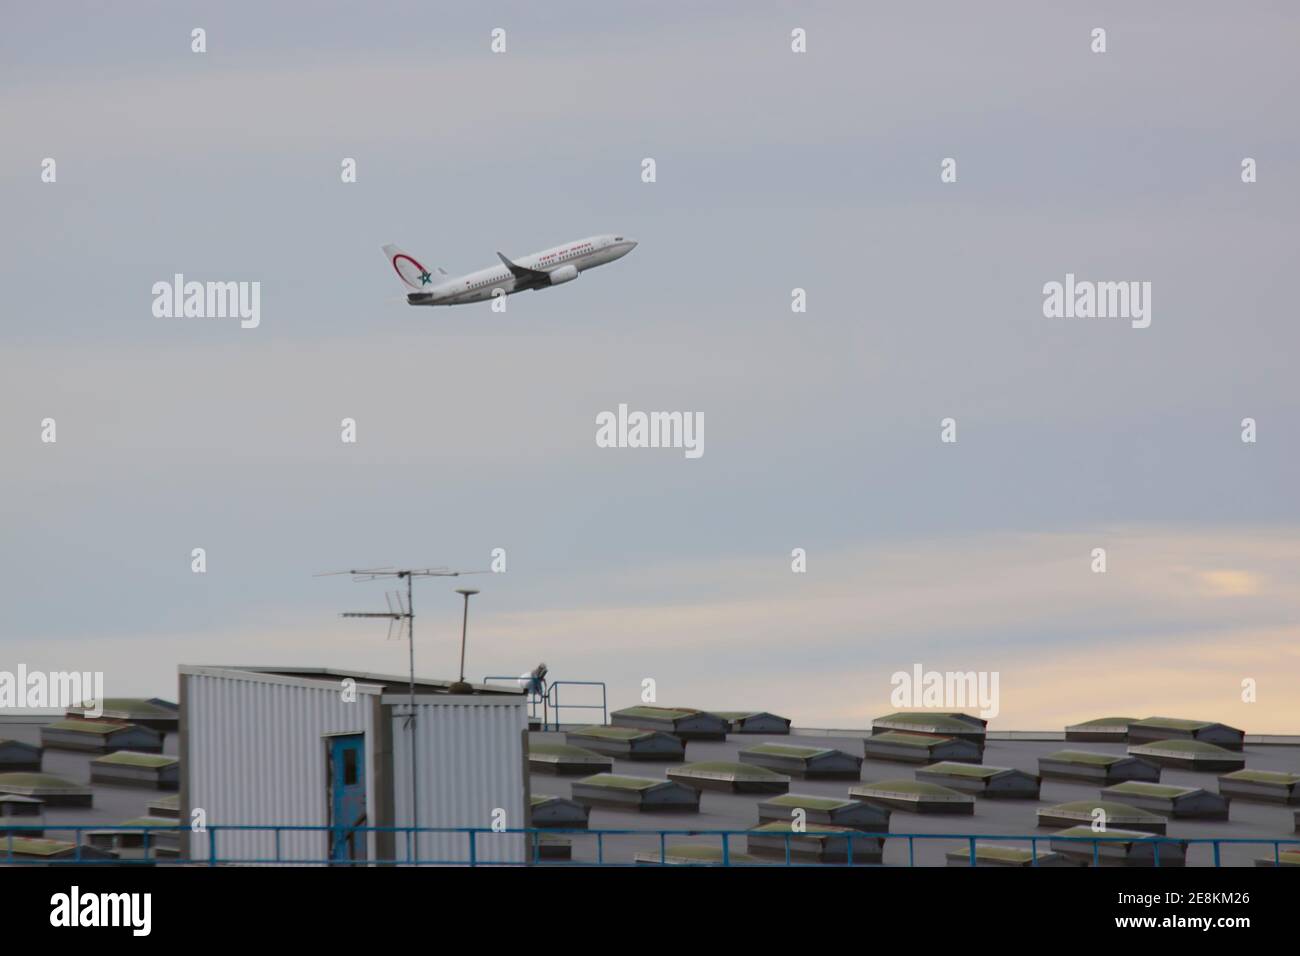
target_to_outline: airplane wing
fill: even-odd
[[[549,283],[550,279],[548,271],[527,268],[514,263],[498,251],[497,254],[503,263],[517,279],[532,282],[544,284]]]

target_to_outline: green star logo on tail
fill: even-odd
[[[420,280],[422,286],[431,282],[431,274],[427,271],[421,271],[420,276]]]

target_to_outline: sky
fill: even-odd
[[[383,609],[385,585],[313,574],[358,565],[485,567],[505,548],[506,572],[473,578],[467,677],[520,673],[546,660],[553,679],[606,681],[611,707],[636,703],[652,679],[658,704],[776,710],[809,727],[861,727],[888,709],[895,671],[986,671],[1000,674],[999,729],[1049,729],[1092,716],[1167,714],[1221,720],[1254,732],[1300,732],[1300,473],[1294,272],[1300,193],[1294,4],[857,3],[465,4],[27,4],[9,11],[0,41],[0,249],[6,297],[0,312],[0,669],[103,670],[109,695],[175,695],[177,664],[294,664],[405,673],[406,646],[340,611]],[[455,275],[580,237],[613,232],[640,240],[632,254],[560,288],[511,296],[506,307],[409,308],[379,246],[391,242]],[[261,282],[261,322],[154,317],[151,287],[179,272],[189,279]],[[620,406],[702,414],[706,452],[596,447],[595,417]],[[1152,321],[1044,317],[1042,287],[1066,277],[1152,283]],[[416,667],[424,676],[455,677],[461,612],[453,580],[417,584]],[[340,441],[341,419],[357,421],[357,442]],[[1242,158],[1256,159],[1258,181],[1242,183]],[[342,159],[356,160],[357,182],[341,182]],[[940,441],[942,419],[955,419],[957,442]],[[191,52],[193,28],[206,30],[207,52]],[[806,30],[807,53],[791,51],[793,29]],[[1245,417],[1257,421],[1257,442],[1240,440]],[[57,442],[41,441],[43,419],[57,421]]]

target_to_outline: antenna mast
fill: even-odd
[[[406,568],[384,567],[325,572],[314,576],[350,575],[355,582],[365,582],[382,579],[395,579],[407,583],[404,607],[400,590],[388,594],[389,612],[344,612],[341,616],[347,618],[384,618],[389,620],[389,637],[392,638],[395,626],[399,639],[404,629],[408,639],[409,661],[409,712],[404,723],[410,730],[410,764],[412,811],[411,816],[413,831],[417,831],[419,826],[417,737],[415,695],[413,580],[417,577],[457,577],[462,575],[488,573],[484,571],[455,570],[444,567],[411,569]],[[413,849],[408,843],[408,855],[413,862],[419,858],[418,841],[420,836],[415,832]]]

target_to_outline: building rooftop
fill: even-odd
[[[170,755],[142,753],[130,751],[119,751],[114,753],[98,757],[92,762],[97,765],[121,765],[137,767],[158,768],[178,763],[178,758]]]
[[[100,719],[67,718],[69,719],[59,720],[46,724],[47,729],[73,731],[104,736],[128,728],[130,724],[116,721]]]
[[[181,674],[208,673],[245,673],[252,676],[337,685],[339,681],[348,679],[382,693],[395,694],[406,693],[411,689],[410,675],[396,675],[332,668],[281,666],[236,666],[180,665],[179,670]],[[417,695],[449,694],[456,681],[416,676],[414,690]],[[518,696],[527,692],[519,685],[469,683],[472,694],[491,696]]]
[[[823,803],[790,803],[791,808],[826,809],[849,803],[849,788],[892,779],[915,780],[916,769],[867,757],[858,780],[799,780],[798,795],[781,796],[704,789],[697,814],[646,809],[636,813],[596,805],[590,812],[589,828],[634,830],[630,835],[606,835],[602,841],[605,860],[632,864],[638,853],[658,855],[661,843],[657,830],[746,830],[759,825],[758,804],[795,801],[805,794]],[[1008,835],[1037,835],[1039,855],[1046,853],[1051,830],[1037,827],[1037,809],[1079,801],[1100,804],[1102,784],[1045,778],[1039,799],[1005,800],[976,797],[974,815],[958,818],[894,809],[888,826],[891,833],[978,833],[982,841],[1023,849],[1015,858],[1027,858],[1028,844],[1004,839]],[[127,786],[89,783],[93,753],[46,750],[42,772],[94,791],[92,808],[47,807],[44,812],[46,835],[55,840],[71,839],[72,832],[58,827],[77,825],[92,829],[112,828],[124,820],[150,816],[149,807],[163,799],[159,793]],[[1224,837],[1248,839],[1297,839],[1293,806],[1232,800],[1229,821],[1169,818],[1167,832],[1171,838]],[[733,734],[720,741],[688,741],[686,761],[738,763],[740,751],[767,742],[860,753],[869,728],[853,730],[794,731],[793,735]],[[1061,731],[1028,734],[990,733],[985,747],[984,768],[1012,768],[1034,775],[1040,758],[1064,749]],[[1300,780],[1300,740],[1269,744],[1248,736],[1243,752],[1248,769],[1229,776],[1280,781]],[[668,784],[667,772],[682,765],[681,761],[612,758],[615,777],[637,777]],[[1160,785],[1218,792],[1219,773],[1167,767],[1161,771]],[[0,716],[0,736],[36,745],[48,716]],[[269,668],[271,674],[288,674],[297,679],[334,681],[342,677],[393,682],[387,693],[404,691],[404,679],[354,672]],[[917,865],[944,866],[949,851],[970,849],[967,840],[916,840],[913,849]],[[572,798],[572,786],[583,777],[561,777],[536,772],[530,773],[530,792]],[[1223,864],[1251,866],[1260,858],[1273,856],[1271,844],[1223,845]],[[572,832],[572,860],[591,862],[597,858],[596,835]],[[1124,760],[1126,742],[1087,743],[1090,760]],[[882,860],[887,866],[908,864],[907,840],[886,839]],[[530,742],[565,748],[564,732],[531,732]],[[1193,845],[1187,850],[1188,865],[1208,865],[1212,858],[1210,847]],[[690,838],[692,847],[718,845],[718,839],[699,835]],[[168,734],[163,753],[175,756],[180,741]],[[746,851],[743,836],[730,840],[731,853]],[[433,692],[445,692],[445,682],[421,682]],[[702,862],[719,854],[714,849],[698,849]],[[492,692],[519,693],[513,688],[496,687]],[[687,841],[668,836],[670,847]],[[980,765],[957,765],[979,773]]]
[[[143,719],[164,720],[169,719],[174,720],[178,718],[178,705],[158,698],[104,698],[99,704],[98,709],[102,711],[102,716],[127,722]],[[68,712],[69,716],[79,716],[84,715],[85,707],[71,707]]]
[[[893,780],[911,789],[922,766],[904,769],[898,763],[866,758],[859,780],[799,780],[798,793],[776,796],[703,789],[698,814],[630,812],[598,806],[591,809],[590,829],[673,830],[745,830],[758,826],[758,803],[778,803],[810,810],[834,808],[850,801],[849,788]],[[979,833],[982,842],[1012,849],[992,851],[1016,860],[1029,860],[1029,843],[1006,840],[1005,835],[1036,835],[1040,859],[1049,853],[1047,841],[1056,830],[1038,827],[1037,810],[1077,802],[1103,806],[1102,784],[1044,778],[1039,799],[1004,800],[976,797],[974,816],[929,815],[894,808],[888,828],[893,833]],[[1294,830],[1294,807],[1233,800],[1229,821],[1169,817],[1166,832],[1173,839],[1224,837],[1248,839],[1300,839]],[[724,741],[687,741],[687,762],[736,762],[740,751],[767,742],[859,753],[870,729],[823,732],[794,731],[794,736],[732,734]],[[1037,775],[1039,758],[1062,751],[1063,731],[1013,736],[991,735],[986,744],[983,765],[955,764],[977,775],[996,767]],[[1300,744],[1252,744],[1248,737],[1244,753],[1249,769],[1288,780],[1283,774],[1300,772]],[[603,855],[609,861],[632,863],[638,853],[657,859],[660,847],[658,832],[607,836],[603,840]],[[968,840],[916,840],[913,847],[917,865],[944,866],[950,851],[970,852]],[[1218,773],[1166,767],[1161,771],[1161,785],[1218,792]],[[668,772],[681,766],[681,762],[615,758],[614,773],[666,780]],[[1253,866],[1255,859],[1272,855],[1272,844],[1222,845],[1223,865]],[[1126,741],[1087,743],[1085,760],[1102,764],[1128,758]],[[533,774],[532,791],[568,796],[574,779]],[[571,833],[573,861],[595,861],[597,852],[595,835]],[[887,866],[908,864],[907,840],[885,841],[883,861]],[[1192,845],[1187,852],[1187,865],[1210,865],[1213,853],[1208,845]],[[529,740],[540,743],[564,743],[562,732],[532,732]],[[741,835],[729,839],[731,852],[744,852],[746,844]],[[708,845],[708,838],[699,835],[691,846]],[[824,802],[819,807],[808,796]]]
[[[57,842],[73,839],[74,830],[59,827],[84,826],[88,828],[112,827],[123,820],[149,815],[148,806],[159,799],[160,793],[143,788],[90,782],[92,762],[101,757],[97,753],[46,749],[43,756],[41,776],[53,776],[73,785],[77,789],[89,789],[93,794],[93,807],[44,806],[43,815],[46,836]],[[41,728],[49,723],[51,717],[32,715],[0,715],[0,735],[39,746]],[[175,758],[179,742],[176,734],[168,734],[163,746],[163,753]]]

